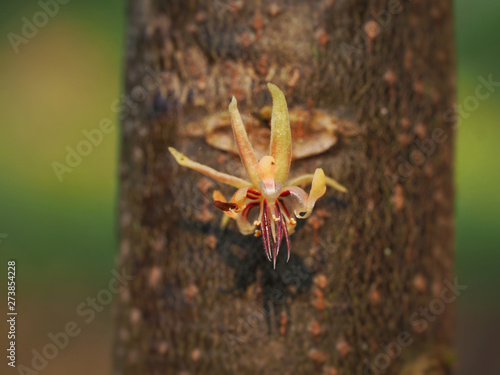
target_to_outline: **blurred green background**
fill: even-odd
[[[116,251],[116,168],[119,132],[105,134],[102,143],[71,172],[64,174],[62,183],[57,180],[51,165],[53,161],[64,162],[67,146],[75,147],[84,137],[81,131],[97,128],[102,118],[116,119],[110,104],[120,96],[122,86],[125,25],[125,3],[119,0],[74,2],[60,6],[59,13],[26,44],[21,44],[17,55],[6,37],[9,32],[20,33],[22,16],[30,17],[40,9],[36,1],[0,4],[0,104],[0,266],[4,267],[7,259],[15,258],[18,263],[18,364],[29,364],[32,348],[42,348],[48,342],[47,333],[62,331],[67,320],[83,321],[75,313],[76,306],[106,286],[111,277]],[[500,237],[499,233],[500,177],[498,109],[500,105],[500,92],[494,91],[489,99],[480,102],[479,108],[461,120],[456,147],[456,273],[460,282],[469,286],[459,300],[458,338],[460,373],[500,373],[495,354],[500,333],[500,299],[496,289],[500,282]],[[500,12],[500,2],[493,0],[468,1],[456,0],[455,4],[458,81],[458,103],[474,93],[478,77],[492,74],[494,81],[500,81],[500,48],[496,42]],[[44,374],[110,374],[112,330],[111,307],[107,306],[90,324],[82,323],[82,333],[71,341],[55,360],[49,362]],[[1,305],[3,312],[5,299],[3,291]]]

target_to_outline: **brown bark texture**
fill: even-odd
[[[130,0],[125,55],[125,97],[122,110],[119,210],[120,253],[117,264],[135,277],[116,302],[115,374],[449,374],[453,372],[452,325],[454,295],[458,294],[453,277],[453,125],[446,116],[454,102],[454,62],[451,0],[320,0],[316,1],[280,0],[264,1]],[[246,176],[233,146],[226,108],[234,94],[257,152],[267,147],[269,128],[267,81],[278,85],[286,95],[291,117],[294,154],[290,176],[313,172],[318,166],[348,188],[346,195],[329,188],[308,220],[299,220],[296,233],[291,236],[292,256],[287,264],[285,251],[280,252],[275,271],[267,258],[260,238],[240,235],[234,222],[221,228],[222,213],[212,204],[212,191],[219,188],[228,197],[235,191],[177,164],[166,148],[171,145],[193,159],[227,173]]]

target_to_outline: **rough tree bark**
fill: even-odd
[[[136,277],[121,294],[116,306],[115,374],[450,374],[453,368],[452,339],[453,261],[453,123],[447,122],[454,98],[454,62],[451,1],[343,0],[204,1],[130,0],[125,73],[129,100],[124,102],[120,175],[120,266]],[[240,112],[254,118],[246,127],[259,129],[261,135],[269,131],[264,108],[272,102],[265,86],[269,80],[283,89],[294,121],[294,146],[308,151],[293,160],[291,174],[309,173],[319,166],[350,190],[346,195],[330,190],[318,202],[314,216],[300,223],[292,238],[292,258],[288,264],[280,253],[276,272],[266,258],[260,238],[241,236],[233,223],[223,230],[220,225],[221,213],[211,204],[211,191],[220,186],[195,172],[178,166],[166,149],[172,145],[193,159],[222,170],[245,176],[237,155],[227,150],[227,108],[232,94],[238,98]],[[147,76],[159,85],[145,84]],[[233,191],[222,188],[227,197]]]

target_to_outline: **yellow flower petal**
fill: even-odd
[[[172,147],[168,147],[169,151],[175,158],[179,165],[187,167],[197,171],[222,183],[238,188],[246,187],[251,185],[251,183],[240,178],[216,171],[215,169],[209,167],[194,161],[190,159]]]
[[[213,194],[213,200],[216,201],[227,202],[226,198],[225,197],[222,193],[223,192],[217,191],[219,190],[214,190],[212,196]]]
[[[239,211],[234,213],[231,217],[236,220],[238,228],[242,234],[246,235],[254,233],[255,229],[255,225],[249,222],[247,218],[242,215],[242,211],[245,207],[246,198],[248,189],[248,187],[238,189],[231,199],[231,202],[237,204],[239,208]]]
[[[312,204],[311,210],[314,205],[315,201],[325,194],[326,190],[325,178],[324,171],[320,168],[316,168],[315,172],[313,177],[311,189],[308,200],[308,208]]]
[[[325,176],[323,171],[321,168],[317,168],[313,176],[311,190],[309,196],[300,188],[295,186],[287,187],[283,190],[288,190],[295,198],[296,201],[294,209],[295,214],[299,219],[304,219],[310,216],[313,210],[315,203],[320,197],[324,195],[326,191]]]
[[[289,172],[292,153],[291,151],[292,143],[289,116],[285,97],[282,91],[274,84],[268,83],[267,85],[272,95],[273,101],[271,124],[270,154],[276,161],[277,167],[275,179],[283,184],[286,180]]]
[[[306,174],[294,178],[286,182],[285,186],[298,186],[304,184],[311,183],[313,179],[314,175],[312,174]],[[344,193],[348,191],[345,187],[332,178],[325,176],[325,181],[326,185]]]
[[[257,160],[252,147],[250,143],[240,114],[237,107],[237,102],[234,96],[229,106],[229,110],[231,119],[231,123],[237,146],[242,162],[253,185],[258,186],[260,179]]]
[[[231,199],[231,202],[237,204],[238,208],[237,212],[241,211],[245,206],[247,195],[248,187],[246,187],[237,190]]]

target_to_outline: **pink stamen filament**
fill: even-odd
[[[288,224],[290,221],[290,215],[288,210],[286,206],[282,200],[278,200],[278,203],[282,212],[282,213],[285,217],[285,220]]]
[[[281,243],[282,233],[283,231],[281,221],[282,223],[282,219],[278,201],[276,201],[275,206],[276,217],[278,218],[278,222],[277,239],[277,254],[279,254],[279,251]]]
[[[271,247],[270,228],[269,219],[267,211],[267,203],[268,202],[264,201],[263,208],[262,220],[261,225],[262,237],[267,256],[270,261],[271,261]]]
[[[287,225],[282,215],[281,220],[282,226],[284,227],[284,231],[287,248],[287,262],[289,261],[290,257],[290,245],[288,232],[287,227]]]
[[[247,204],[242,213],[242,216],[246,219],[248,219],[248,216],[250,212],[250,210],[260,204],[258,203],[260,202],[251,202]]]
[[[271,215],[271,207],[268,207],[267,201],[263,200],[259,217],[262,216],[262,220],[260,224],[263,242],[267,257],[271,262],[271,255],[272,257],[273,265],[275,269],[276,260],[282,240],[284,235],[287,246],[287,263],[290,257],[290,245],[287,224],[289,220],[288,216],[283,211],[288,212],[284,204],[278,200],[275,202],[274,209],[275,215]],[[277,220],[274,220],[273,216],[275,216]],[[277,229],[272,226],[277,225]]]

